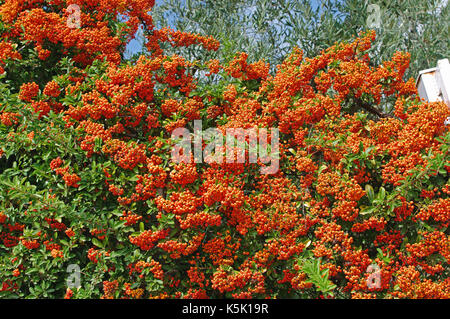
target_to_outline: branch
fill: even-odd
[[[359,99],[356,99],[356,102],[357,106],[364,109],[370,113],[376,115],[381,118],[393,118],[394,116],[389,114],[383,113],[383,112],[367,103],[366,103]]]

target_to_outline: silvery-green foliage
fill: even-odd
[[[435,66],[438,59],[449,57],[449,12],[447,0],[365,0],[229,0],[166,0],[157,2],[153,14],[158,27],[169,26],[178,30],[211,35],[221,41],[221,48],[216,52],[206,52],[200,48],[192,46],[184,50],[191,59],[219,58],[226,61],[232,58],[235,52],[244,51],[248,53],[251,61],[262,59],[269,61],[273,68],[280,62],[295,45],[305,51],[305,56],[313,57],[336,42],[348,40],[362,31],[373,27],[377,32],[377,38],[371,51],[371,58],[375,64],[387,59],[397,50],[407,51],[411,53],[411,67],[405,76],[416,77],[419,70]]]

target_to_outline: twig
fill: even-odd
[[[365,103],[359,99],[356,99],[356,102],[357,106],[364,109],[370,113],[376,115],[381,118],[392,118],[395,116],[388,114],[384,113],[376,108],[366,103]]]

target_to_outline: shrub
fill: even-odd
[[[427,103],[418,99],[413,80],[402,80],[409,63],[408,54],[398,52],[382,65],[371,65],[366,53],[376,35],[370,31],[348,43],[337,43],[314,58],[303,58],[301,50],[294,50],[271,76],[264,61],[250,62],[245,54],[237,54],[233,61],[189,61],[178,55],[166,56],[158,43],[167,42],[174,46],[200,45],[207,49],[218,50],[218,42],[209,37],[154,28],[148,12],[154,1],[132,1],[125,9],[119,1],[90,1],[82,6],[81,30],[67,27],[64,1],[26,3],[10,0],[0,6],[2,21],[1,63],[4,70],[1,83],[0,168],[0,275],[1,297],[96,298],[450,298],[449,266],[450,246],[447,229],[449,221],[448,147],[450,137],[443,123],[450,112],[444,103]],[[193,128],[193,120],[201,120],[203,128],[279,128],[279,170],[274,174],[261,174],[258,163],[174,163],[170,155],[176,141],[171,138],[172,129],[182,127]],[[123,48],[139,24],[145,24],[151,53],[130,64],[122,59]],[[204,85],[192,75],[193,68],[215,74],[215,84]],[[81,287],[68,289],[67,282],[73,279],[79,266]],[[126,16],[126,22],[119,22],[118,15]]]

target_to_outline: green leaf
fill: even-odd
[[[365,187],[365,190],[369,200],[371,203],[374,199],[374,195],[375,197],[373,187],[371,185],[367,184]]]
[[[365,215],[372,214],[375,210],[377,208],[373,207],[366,207],[368,208],[364,208],[360,213],[360,215]]]
[[[104,248],[104,246],[102,242],[95,238],[92,238],[92,243],[98,247],[103,248]]]
[[[329,270],[327,269],[320,271],[320,259],[315,259],[311,260],[304,261],[302,267],[302,271],[307,274],[309,279],[307,282],[313,283],[317,290],[318,290],[324,295],[332,295],[332,290],[337,287],[328,279],[329,274]]]
[[[378,195],[378,199],[382,201],[383,200],[384,200],[386,195],[386,191],[384,187],[380,187]]]

